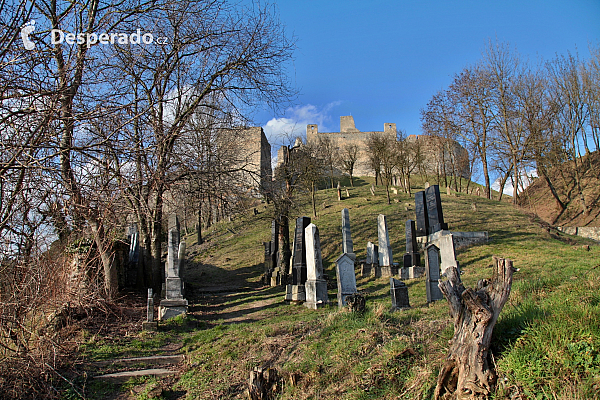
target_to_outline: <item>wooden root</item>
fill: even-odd
[[[454,266],[446,270],[447,280],[439,283],[439,287],[449,303],[450,312],[454,320],[454,335],[450,343],[450,350],[445,362],[440,371],[434,395],[435,399],[487,399],[495,389],[497,377],[489,349],[494,326],[502,309],[510,294],[514,269],[511,260],[494,257],[494,273],[491,280],[483,279],[478,282],[476,289],[466,288],[462,284],[459,273]]]

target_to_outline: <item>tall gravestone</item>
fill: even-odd
[[[428,303],[443,299],[443,295],[438,286],[440,278],[440,258],[439,249],[434,245],[430,245],[425,249],[426,275],[426,294]]]
[[[401,279],[412,279],[420,277],[424,274],[424,269],[421,265],[420,255],[417,246],[416,235],[415,222],[411,220],[407,220],[405,225],[406,245],[406,252],[403,258],[403,266],[400,273]]]
[[[306,298],[305,306],[312,309],[316,309],[322,307],[328,303],[327,284],[324,278],[319,235],[318,228],[312,223],[305,228],[305,235],[307,262],[307,280],[305,284]]]
[[[285,299],[288,301],[301,302],[305,300],[305,284],[307,277],[307,254],[306,247],[305,230],[310,224],[310,217],[301,217],[296,219],[293,248],[293,254],[291,270],[291,280],[286,287],[286,295]]]
[[[390,287],[392,303],[392,310],[398,310],[403,309],[410,308],[409,300],[408,289],[405,283],[399,280],[390,277]]]
[[[429,231],[429,222],[427,212],[427,205],[426,200],[425,191],[420,191],[415,193],[415,202],[416,224],[416,236],[427,236]]]
[[[347,254],[354,259],[356,259],[353,249],[353,244],[351,235],[350,222],[349,211],[346,207],[342,211],[342,239],[343,253]]]
[[[337,298],[338,302],[338,307],[342,307],[346,305],[346,297],[354,294],[357,292],[355,271],[354,268],[354,259],[345,253],[336,259],[337,286],[338,290]]]
[[[266,284],[270,284],[271,277],[272,273],[272,269],[271,246],[271,241],[267,241],[269,242],[263,242],[264,252],[264,283]]]
[[[176,214],[172,214],[169,218],[168,228],[167,258],[166,269],[165,273],[166,277],[165,292],[165,299],[160,302],[159,311],[159,320],[169,319],[178,315],[187,313],[188,302],[183,296],[183,283],[180,275],[182,264],[185,258],[185,243],[180,243],[180,228],[179,221]]]
[[[370,276],[371,274],[373,264],[374,256],[374,247],[373,243],[369,241],[367,244],[366,252],[366,256],[365,260],[361,264],[361,276],[363,277]]]
[[[441,198],[439,189],[439,185],[433,185],[427,188],[425,192],[427,208],[427,213],[429,229],[428,234],[432,234],[441,230],[448,230],[448,225],[444,221],[441,203]]]
[[[270,286],[276,286],[281,284],[281,272],[279,268],[279,224],[277,220],[273,220],[271,226],[271,247],[270,251],[271,263],[271,269],[268,274],[270,278]]]
[[[393,269],[393,259],[386,219],[386,215],[380,214],[378,217],[378,240],[379,252],[378,256],[379,260],[379,267],[381,271],[382,276],[392,276],[393,274],[392,267]]]

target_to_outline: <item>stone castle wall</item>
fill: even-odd
[[[340,132],[319,132],[317,124],[311,124],[307,125],[306,132],[307,143],[318,143],[319,137],[328,138],[333,142],[334,146],[341,150],[344,146],[352,144],[357,145],[359,150],[358,157],[354,172],[354,176],[374,176],[373,170],[369,168],[367,143],[370,137],[374,135],[383,135],[396,138],[396,123],[385,123],[383,131],[362,132],[355,128],[354,120],[352,116],[340,116]],[[469,164],[467,151],[458,143],[453,141],[446,144],[444,154],[441,154],[440,145],[434,142],[437,138],[422,135],[420,136],[412,135],[407,138],[410,142],[418,140],[422,142],[422,150],[425,156],[425,164],[426,174],[435,175],[437,170],[441,170],[441,164],[445,162],[447,175],[451,175],[451,171],[448,169],[450,165],[450,160],[466,160],[457,163],[459,174],[466,178],[470,178]]]

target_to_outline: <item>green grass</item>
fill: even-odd
[[[447,352],[453,329],[445,300],[427,306],[424,279],[407,281],[412,309],[400,312],[390,312],[389,280],[357,277],[357,285],[367,298],[367,312],[359,315],[331,306],[317,311],[283,303],[283,288],[256,288],[262,270],[262,242],[270,239],[271,209],[265,205],[260,207],[258,216],[247,214],[233,221],[216,225],[204,234],[209,243],[201,246],[195,259],[202,264],[188,275],[194,288],[221,284],[255,288],[224,298],[220,317],[199,325],[178,321],[156,333],[145,333],[113,343],[106,343],[99,337],[81,349],[88,358],[103,359],[125,355],[145,354],[167,342],[181,341],[188,357],[185,369],[176,381],[169,384],[172,390],[185,392],[187,399],[228,399],[243,395],[249,371],[258,366],[276,367],[283,377],[278,399],[428,399],[432,397],[439,369]],[[489,231],[489,243],[457,250],[465,285],[474,286],[478,279],[491,277],[492,255],[511,258],[520,272],[515,273],[512,292],[495,328],[492,349],[500,378],[497,399],[521,394],[525,398],[591,399],[600,397],[600,270],[599,247],[593,244],[589,253],[580,246],[592,242],[544,230],[536,220],[508,204],[459,193],[456,198],[441,192],[445,219],[453,231]],[[329,279],[335,281],[334,261],[341,253],[341,209],[349,207],[355,254],[359,260],[365,257],[367,241],[377,241],[377,214],[386,214],[394,257],[397,261],[404,252],[404,222],[414,216],[413,198],[405,194],[392,195],[397,201],[387,204],[383,187],[378,187],[375,198],[369,192],[370,179],[361,177],[359,187],[349,188],[350,198],[338,203],[336,190],[318,191],[318,217],[312,221],[319,227],[324,265]],[[311,215],[310,204],[300,204],[291,217]],[[236,323],[229,323],[233,310],[252,309]],[[330,302],[336,304],[335,290],[329,290]],[[192,250],[195,239],[192,235],[186,239]],[[198,299],[198,310],[209,306]],[[258,307],[259,302],[269,302],[269,307]],[[477,203],[477,212],[472,211],[472,202]]]

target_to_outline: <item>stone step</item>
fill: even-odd
[[[126,381],[131,378],[145,376],[164,377],[173,375],[177,372],[166,369],[160,368],[158,369],[148,369],[132,371],[127,371],[96,376],[95,375],[94,379],[114,381],[117,382],[122,382]]]
[[[180,355],[165,355],[142,357],[127,358],[94,362],[92,364],[93,366],[102,367],[113,365],[129,366],[142,364],[157,365],[174,365],[179,363],[184,360],[184,355],[178,354]]]

